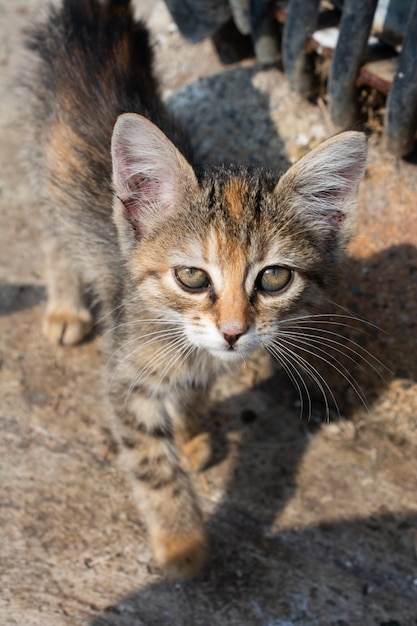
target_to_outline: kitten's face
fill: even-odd
[[[358,187],[366,161],[366,141],[362,133],[347,132],[326,141],[288,170],[278,181],[262,172],[251,174],[242,168],[216,171],[198,182],[193,169],[163,133],[143,117],[125,113],[117,120],[112,139],[113,176],[116,195],[114,213],[122,251],[129,265],[133,279],[133,289],[154,317],[174,323],[177,345],[203,350],[223,361],[242,360],[259,346],[271,347],[284,320],[303,313],[304,308],[316,303],[325,284],[334,272],[336,262],[351,233]]]
[[[308,223],[295,214],[290,199],[275,191],[274,184],[255,175],[251,177],[222,172],[207,180],[179,215],[167,221],[159,232],[144,240],[133,254],[130,264],[141,299],[155,315],[179,323],[189,344],[209,352],[215,358],[228,362],[246,359],[254,349],[270,345],[276,337],[282,320],[299,313],[319,300],[324,275],[326,261],[334,260],[334,247],[326,234],[312,233]]]

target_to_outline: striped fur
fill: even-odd
[[[316,305],[333,274],[352,229],[355,200],[366,157],[365,138],[359,133],[344,133],[324,143],[279,178],[273,173],[234,167],[195,172],[185,133],[164,109],[152,71],[152,55],[145,26],[133,20],[128,0],[65,0],[62,9],[50,9],[46,22],[34,29],[27,45],[36,55],[25,80],[31,105],[27,134],[27,162],[44,227],[47,268],[48,300],[44,329],[51,342],[73,345],[83,340],[94,322],[87,294],[92,293],[105,327],[110,328],[112,358],[107,390],[111,402],[113,427],[120,443],[120,462],[132,481],[134,495],[146,525],[155,559],[171,576],[183,578],[196,574],[204,563],[208,548],[205,525],[186,469],[201,469],[210,459],[210,441],[206,433],[199,433],[193,407],[202,405],[213,378],[233,366],[237,367],[260,346],[273,351],[283,323]]]

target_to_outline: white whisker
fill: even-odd
[[[345,321],[357,322],[363,325],[367,325],[379,331],[380,329],[374,324],[359,317],[355,317],[354,315],[329,313],[320,313],[316,314],[305,314],[301,316],[291,317],[280,321],[280,325],[289,324],[300,321],[307,321],[313,323],[332,325],[336,325],[341,327],[353,329],[358,332],[367,334],[367,331],[351,324],[347,324]],[[343,322],[339,320],[344,320]]]
[[[139,318],[137,319],[123,322],[107,330],[103,335],[104,336],[110,333],[112,333],[123,328],[140,325],[140,324],[151,325],[172,325],[176,326],[181,325],[185,326],[185,321],[178,318],[173,319],[153,318]]]
[[[179,337],[169,344],[164,343],[158,351],[153,355],[151,360],[142,368],[130,384],[127,395],[126,403],[134,388],[138,384],[139,380],[142,383],[148,379],[151,374],[164,359],[173,352],[175,352],[181,345],[185,341],[183,337]],[[147,373],[146,377],[143,376]]]
[[[386,334],[386,332],[383,328],[368,320],[357,315],[352,313],[348,308],[343,306],[336,302],[328,298],[326,299],[330,304],[343,311],[346,315],[346,317],[349,317],[365,326],[370,327],[376,330],[381,333]],[[339,315],[341,314],[336,314]]]
[[[172,329],[172,327],[168,329],[156,330],[142,335],[138,335],[133,338],[128,340],[117,348],[108,359],[109,362],[114,358],[117,353],[123,350],[128,346],[136,342],[141,341],[150,337],[155,337],[156,339],[170,337],[174,337],[181,332],[179,329]],[[141,343],[140,347],[144,347],[154,341],[149,339],[145,342]]]
[[[163,340],[165,342],[167,338],[172,339],[176,339],[181,337],[183,333],[179,330],[175,331],[170,330],[163,331],[156,331],[143,336],[138,336],[128,341],[117,349],[108,360],[106,367],[107,368],[118,352],[124,349],[128,346],[135,343],[142,342],[136,348],[132,350],[121,359],[113,371],[109,383],[109,387],[110,387],[115,376],[121,367],[132,357],[146,347],[148,347],[154,343],[157,343]],[[141,339],[151,336],[153,337],[144,342]],[[164,343],[164,347],[167,343]]]
[[[180,365],[185,362],[188,357],[196,350],[196,347],[189,343],[188,341],[184,340],[183,344],[180,348],[178,353],[173,356],[168,363],[164,368],[160,374],[158,382],[152,392],[153,397],[156,395],[161,383],[171,369],[177,364],[176,371]]]
[[[270,346],[263,344],[265,348],[282,366],[284,370],[298,391],[300,402],[300,420],[304,413],[304,398],[302,390],[295,375],[297,375],[302,384],[307,395],[308,403],[308,419],[310,419],[312,406],[311,403],[311,397],[307,386],[302,376],[290,359],[288,359],[276,345]]]
[[[313,380],[321,391],[325,403],[326,411],[326,419],[328,420],[330,416],[330,408],[325,389],[327,390],[339,416],[340,416],[340,411],[335,397],[329,385],[320,372],[310,363],[299,354],[287,346],[282,344],[282,342],[278,345],[275,340],[274,345],[282,351],[285,350],[286,354],[291,357],[292,361],[301,367]],[[291,342],[285,342],[290,344],[292,346]]]
[[[322,349],[314,345],[314,351],[307,349],[305,345],[311,345],[307,343],[302,343],[299,339],[297,347],[301,347],[302,350],[326,363],[341,375],[349,384],[353,389],[367,411],[370,411],[361,388],[355,379],[343,364],[338,363],[339,367],[327,358],[330,355]],[[294,346],[294,339],[288,342],[292,346]],[[286,341],[286,339],[280,336],[280,341]],[[325,353],[326,357],[320,355]],[[318,371],[315,367],[316,372]]]
[[[364,348],[352,340],[342,336],[347,342],[353,344],[355,348],[340,341],[325,336],[322,331],[316,335],[303,332],[291,331],[284,330],[279,335],[284,335],[296,341],[301,341],[308,340],[309,345],[325,345],[329,347],[339,354],[345,357],[358,366],[362,371],[366,371],[364,367],[358,360],[360,360],[382,378],[383,377],[372,362],[358,351],[362,350],[366,355],[375,360],[375,362],[382,366],[384,365]],[[326,333],[336,337],[341,337],[337,334],[327,330]],[[310,328],[305,326],[299,328],[316,331],[318,329]]]
[[[129,299],[125,299],[119,304],[109,311],[105,313],[99,318],[97,320],[94,325],[98,325],[102,323],[105,319],[109,317],[117,311],[122,311],[126,306],[128,304],[141,300],[141,296],[137,293],[135,296]]]

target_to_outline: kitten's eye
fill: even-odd
[[[258,276],[256,282],[257,289],[268,293],[275,293],[281,291],[288,286],[292,279],[293,275],[292,270],[284,267],[274,266],[264,269]]]
[[[180,286],[188,290],[202,291],[210,286],[210,280],[208,274],[204,271],[200,269],[196,268],[189,268],[186,267],[182,268],[178,268],[174,270],[175,276]]]

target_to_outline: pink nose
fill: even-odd
[[[230,346],[233,346],[237,341],[244,333],[237,333],[233,334],[227,333],[223,333],[223,335],[225,339]]]
[[[220,326],[220,331],[230,347],[231,346],[235,345],[238,340],[241,336],[245,334],[248,329],[248,326],[241,323],[236,322],[234,323],[225,323]]]

